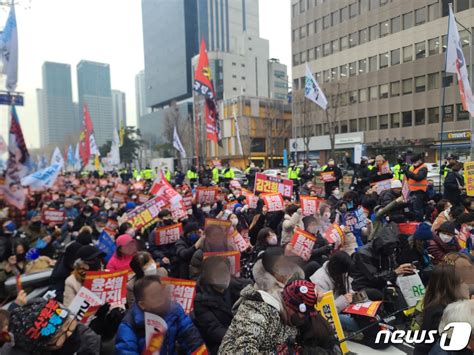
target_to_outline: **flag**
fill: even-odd
[[[78,143],[76,144],[75,155],[75,162],[74,166],[76,169],[80,169],[81,162],[80,147],[80,143]]]
[[[316,103],[318,105],[326,111],[328,103],[326,98],[323,92],[314,78],[309,68],[308,64],[306,64],[305,90],[305,97]]]
[[[90,151],[91,155],[99,155],[100,157],[100,153],[98,148],[97,145],[95,138],[93,134],[91,134],[90,137]]]
[[[80,147],[79,151],[81,158],[83,167],[87,165],[91,156],[90,141],[90,137],[93,131],[91,119],[89,114],[87,105],[84,105],[84,115],[81,134],[80,135],[80,142],[79,140]]]
[[[448,29],[446,59],[446,73],[456,73],[457,75],[461,100],[464,110],[469,112],[471,116],[474,115],[474,97],[473,97],[469,81],[468,73],[458,30],[457,31],[456,21],[452,10],[452,6],[449,7]]]
[[[76,163],[76,162],[72,145],[69,145],[67,152],[67,161],[69,166],[74,167]]]
[[[53,154],[52,162],[50,166],[46,168],[39,170],[32,174],[22,178],[21,183],[24,186],[28,186],[34,188],[51,188],[54,184],[64,165],[64,160],[58,148],[56,148]]]
[[[176,126],[174,127],[173,138],[173,147],[180,152],[181,158],[185,159],[186,157],[186,153],[184,148],[181,142],[177,132]]]
[[[101,167],[100,162],[100,157],[99,155],[95,155],[95,162],[94,160],[95,170],[98,171],[99,171]]]
[[[122,122],[120,129],[120,146],[123,146],[124,142],[125,132],[125,128]]]
[[[239,150],[240,155],[243,155],[243,150],[241,141],[240,132],[237,116],[234,110],[233,117],[234,115],[235,128]]]
[[[56,162],[62,161],[64,165],[64,160],[62,156],[61,155],[60,149],[57,147],[56,147],[51,157],[50,165],[52,165]]]
[[[119,150],[120,142],[119,135],[115,129],[114,130],[113,140],[112,142],[111,149],[108,155],[108,163],[112,165],[120,165],[120,148]]]
[[[0,54],[3,64],[2,73],[7,76],[6,85],[7,91],[15,91],[18,77],[18,40],[16,16],[14,6],[11,4],[9,16],[2,33],[0,37]]]

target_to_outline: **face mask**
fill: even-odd
[[[215,279],[213,283],[212,281],[212,285],[218,288],[223,289],[227,289],[229,285],[231,277],[229,276],[231,275],[224,275]]]
[[[204,206],[203,208],[202,206],[202,211],[205,213],[209,213],[211,209],[210,206]]]
[[[236,225],[237,227],[238,221],[239,223],[238,219],[234,218],[230,220],[232,225],[233,226],[235,227]]]
[[[102,233],[104,229],[105,228],[100,227],[96,227],[96,230],[100,233]]]
[[[334,196],[338,198],[340,197],[340,191],[338,190],[334,190],[333,193]]]
[[[300,318],[298,314],[295,313],[291,315],[290,318],[291,325],[296,326],[294,327],[299,327],[304,325],[305,324],[305,320],[304,318]]]
[[[55,351],[54,350],[53,354],[72,354],[76,353],[79,349],[81,345],[81,339],[79,331],[77,327],[76,328],[72,334],[67,338],[62,348]]]
[[[346,213],[347,211],[347,207],[340,207],[339,210],[341,213]]]
[[[192,233],[188,235],[188,239],[192,242],[194,243],[195,242],[199,239],[199,235],[196,233]]]
[[[452,241],[454,237],[450,235],[443,233],[439,233],[439,237],[441,241],[447,244],[451,242]]]
[[[187,215],[192,215],[193,213],[192,209],[188,209],[187,211]]]
[[[307,231],[312,234],[315,235],[317,231],[317,227],[315,226],[308,226],[308,227]]]
[[[84,213],[85,218],[86,217],[90,217],[91,215],[91,213]]]
[[[150,266],[149,266],[144,270],[144,274],[147,275],[156,275],[157,267],[156,263],[151,263]]]
[[[278,240],[276,235],[273,235],[268,239],[267,240],[268,245],[274,246],[278,244]]]
[[[353,201],[347,201],[346,206],[347,204],[347,209],[352,209],[354,206]]]

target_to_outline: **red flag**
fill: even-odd
[[[210,70],[208,56],[206,51],[206,47],[204,39],[202,37],[198,64],[196,68],[195,75],[194,90],[210,99],[214,99],[215,95],[213,85],[211,79],[211,72]]]
[[[91,155],[90,146],[90,135],[92,134],[93,130],[92,124],[87,105],[85,103],[84,108],[84,115],[81,134],[80,135],[80,145],[79,150],[83,165],[85,167],[88,163]]]
[[[213,141],[217,143],[218,141],[218,136],[216,130],[216,110],[211,110],[208,104],[207,105],[207,101],[211,101],[212,103],[212,100],[206,100],[205,110],[206,126],[206,135],[207,139]]]

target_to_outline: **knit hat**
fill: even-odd
[[[99,249],[95,246],[89,245],[84,245],[79,248],[75,255],[76,260],[80,259],[84,261],[91,261],[99,257],[101,258],[105,257],[106,254]]]
[[[431,229],[431,225],[425,222],[424,222],[422,223],[421,223],[417,226],[414,234],[413,237],[416,240],[422,240],[426,241],[432,239],[433,235]]]
[[[283,291],[282,296],[285,306],[291,309],[296,312],[307,314],[311,316],[316,314],[315,306],[317,302],[317,296],[315,292],[315,285],[311,282],[304,280],[296,280],[286,285]]]

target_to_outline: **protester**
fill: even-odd
[[[342,178],[342,173],[341,169],[337,166],[334,160],[335,159],[329,159],[327,163],[327,165],[322,167],[322,172],[326,173],[330,176],[324,184],[326,198],[328,198],[331,194],[334,187],[339,187],[340,183],[339,183]]]
[[[418,221],[423,221],[424,213],[425,215],[424,201],[428,183],[427,180],[428,169],[424,163],[424,157],[421,153],[412,158],[413,164],[409,169],[403,168],[402,172],[404,173],[407,178],[407,182],[410,193],[410,197],[413,205],[413,210],[415,214]]]
[[[456,239],[457,232],[454,224],[450,222],[444,222],[438,229],[433,239],[429,243],[427,250],[429,254],[433,257],[433,264],[438,264],[443,262],[445,255],[451,252],[456,252],[460,250],[460,247]]]
[[[195,252],[202,247],[205,239],[205,235],[197,223],[192,222],[188,222],[184,228],[184,233],[176,243],[175,246],[177,259],[178,257],[179,278],[185,279],[189,279],[189,264]]]
[[[136,242],[131,236],[127,234],[123,234],[118,237],[116,241],[116,250],[110,259],[107,264],[107,269],[111,271],[120,270],[125,268],[129,268],[130,263],[137,250]]]
[[[453,205],[457,205],[461,204],[462,200],[462,195],[464,184],[464,179],[460,172],[463,167],[461,163],[456,162],[456,163],[452,165],[451,170],[447,174],[444,180],[443,185],[444,189],[443,198],[447,199]]]

